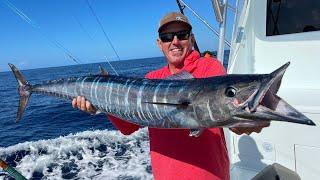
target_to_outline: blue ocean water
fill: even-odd
[[[11,72],[0,72],[0,102],[2,102],[0,110],[0,158],[6,161],[11,165],[15,167],[25,176],[32,179],[144,179],[152,179],[151,169],[149,155],[149,146],[148,137],[146,129],[142,129],[130,136],[124,136],[114,129],[111,123],[107,120],[106,116],[101,114],[93,116],[72,108],[71,102],[47,96],[35,94],[31,96],[28,105],[21,121],[17,124],[15,120],[19,99],[16,80]],[[88,64],[28,70],[22,71],[26,79],[32,84],[40,83],[47,80],[86,75],[90,73],[95,75],[99,70],[98,66],[102,65],[109,73],[114,74],[110,66],[105,63]],[[151,58],[113,62],[112,64],[120,75],[142,77],[149,71],[162,67],[166,63],[163,57]],[[0,170],[0,179],[10,179],[8,175]]]

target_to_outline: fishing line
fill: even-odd
[[[29,24],[34,27],[38,28],[40,27],[36,27],[36,25],[32,23],[32,20],[22,12],[18,9],[12,4],[7,0],[4,0],[7,2],[5,2],[9,8],[13,11],[25,21]]]
[[[88,37],[88,38],[92,40],[93,43],[94,41],[94,40],[88,31],[87,31],[79,20],[78,18],[77,18],[73,15],[74,18],[82,30]],[[116,70],[115,70],[105,55],[105,58],[101,59],[101,61],[103,61],[107,60],[107,62],[111,68],[115,73],[117,76],[118,74]],[[93,72],[92,70],[91,68],[91,72]],[[91,62],[90,59],[89,62]]]
[[[83,25],[79,20],[77,17],[73,16],[74,20],[75,19],[79,26],[82,30],[88,37],[90,39],[93,41],[94,41],[93,37],[91,36],[89,32],[85,29]]]
[[[44,37],[48,40],[58,48],[64,52],[67,56],[69,58],[73,61],[78,64],[80,64],[79,59],[74,56],[73,56],[71,52],[60,43],[57,41],[53,39],[50,39],[47,35],[40,31],[41,29],[39,25],[32,20],[24,13],[20,10],[14,5],[9,1],[7,0],[3,0],[3,1],[7,6],[7,7],[20,17],[23,20],[34,28],[39,30],[38,32]]]
[[[112,65],[111,64],[106,55],[105,58],[110,66],[116,74],[118,77],[119,75]]]
[[[95,12],[90,3],[89,0],[86,0],[86,2],[93,15],[98,23],[100,27],[103,32],[104,36],[111,47],[116,55],[118,59],[119,61],[120,59],[120,58],[111,41],[107,35],[103,27],[103,26]],[[106,59],[107,61],[113,70],[116,74],[117,75],[119,75],[115,69],[111,64],[108,59],[107,57]],[[108,46],[107,47],[108,49]]]

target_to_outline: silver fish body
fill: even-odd
[[[83,96],[91,102],[99,111],[111,114],[120,118],[139,125],[157,128],[177,128],[200,129],[215,127],[240,127],[257,126],[271,120],[284,121],[310,125],[315,125],[312,121],[299,112],[275,94],[280,86],[282,77],[289,62],[272,73],[268,74],[246,75],[230,75],[207,78],[196,79],[186,72],[181,73],[164,80],[156,79],[155,80],[140,78],[134,78],[109,75],[94,75],[65,79],[49,81],[42,84],[30,85],[23,77],[19,70],[14,65],[9,64],[19,83],[20,104],[17,116],[17,121],[21,118],[29,97],[33,93],[40,93],[55,96],[66,99],[72,99],[78,96]]]

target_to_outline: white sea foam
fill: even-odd
[[[4,148],[0,148],[0,157],[10,163],[27,178],[42,179],[152,179],[149,152],[149,142],[146,128],[141,130],[129,136],[125,136],[117,131],[106,130],[88,131],[48,140],[42,140],[34,142],[27,142]],[[0,179],[5,179],[5,176],[0,174]]]

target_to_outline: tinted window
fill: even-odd
[[[315,31],[320,30],[320,0],[267,0],[267,14],[266,31],[266,35],[269,36],[285,34],[298,33],[304,32]]]

